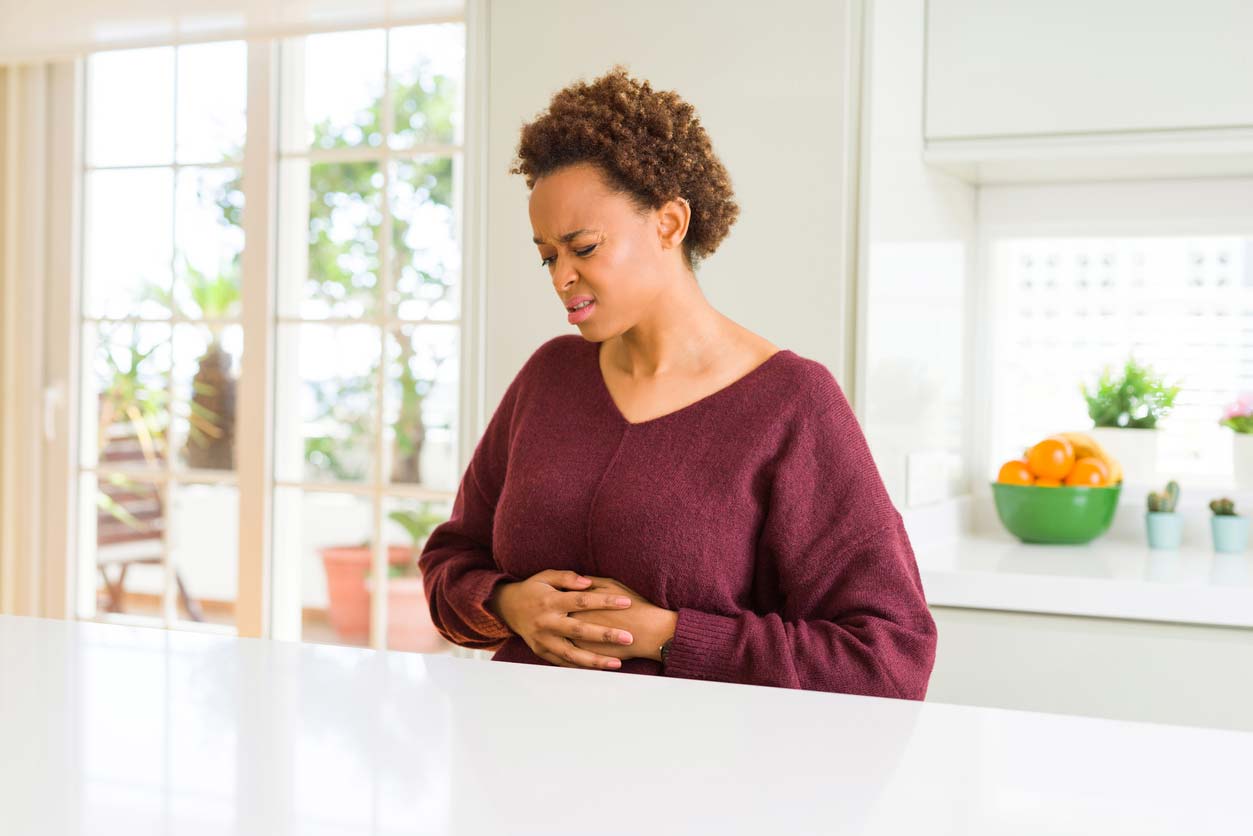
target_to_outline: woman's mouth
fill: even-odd
[[[591,316],[596,304],[594,301],[585,301],[573,307],[568,314],[568,322],[571,324],[578,324],[584,321]]]

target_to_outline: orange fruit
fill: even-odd
[[[1016,459],[1005,462],[1001,467],[997,478],[998,482],[1011,484],[1030,485],[1035,481],[1026,459]]]
[[[1056,487],[1061,486],[1062,483],[1057,479],[1050,477],[1039,477],[1035,482],[1035,486],[1048,487]]]
[[[1050,436],[1029,449],[1027,458],[1032,472],[1038,480],[1042,477],[1060,481],[1068,475],[1075,462],[1074,448],[1070,441],[1060,436]]]
[[[1101,459],[1094,457],[1084,457],[1078,459],[1071,471],[1065,479],[1065,484],[1071,486],[1099,487],[1107,484],[1109,476],[1109,468]]]

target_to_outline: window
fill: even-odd
[[[245,136],[246,56],[242,41],[101,53],[88,60],[83,276],[80,448],[80,617],[102,611],[156,615],[168,624],[180,619],[232,624],[236,588],[238,496],[234,467],[234,394],[244,342],[239,317],[242,194],[239,187]]]
[[[997,347],[997,455],[1004,459],[1051,432],[1092,426],[1079,385],[1091,385],[1106,364],[1117,370],[1132,355],[1182,386],[1172,414],[1163,420],[1158,470],[1203,484],[1226,484],[1231,478],[1231,432],[1218,424],[1223,408],[1241,392],[1253,389],[1253,238],[1229,235],[1128,237],[1006,237],[995,242],[993,282],[1003,290]]]
[[[276,560],[283,565],[282,576],[299,579],[277,592],[300,599],[276,605],[276,611],[289,613],[286,633],[358,643],[367,642],[370,598],[359,587],[360,564],[373,562],[372,544],[385,543],[396,608],[423,610],[400,602],[404,566],[413,567],[407,527],[448,516],[460,473],[457,461],[460,323],[460,215],[462,180],[464,30],[460,23],[317,35],[287,40],[282,45],[283,112],[279,166],[278,421],[276,435]],[[330,631],[306,614],[330,609]],[[395,626],[387,645],[413,645]]]
[[[398,617],[426,614],[412,545],[449,513],[460,474],[461,232],[464,155],[465,25],[456,21],[288,38],[277,44],[214,43],[94,54],[87,62],[82,388],[78,615],[112,620],[137,618],[170,626],[235,629],[239,596],[240,460],[258,453],[237,423],[245,347],[273,345],[273,470],[273,501],[273,636],[429,650],[447,647],[430,628]],[[274,108],[278,156],[262,153],[277,181],[275,241],[245,242],[243,173],[250,107]],[[260,320],[242,315],[243,282],[270,279],[243,275],[246,242],[274,252],[273,316]],[[280,95],[248,102],[249,48],[276,52]],[[266,557],[244,550],[245,565]],[[372,566],[391,566],[375,583]]]

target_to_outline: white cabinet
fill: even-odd
[[[926,132],[929,139],[1243,127],[1253,127],[1253,3],[1243,0],[1049,0],[928,0]]]
[[[931,606],[939,634],[936,662],[927,692],[927,701],[1106,718],[1118,720],[1205,726],[1253,732],[1253,630],[1248,629]]]
[[[931,161],[992,164],[984,173],[1009,160],[1098,160],[1098,165],[1078,166],[1081,175],[1102,176],[1105,162],[1116,176],[1131,176],[1170,157],[1176,162],[1164,174],[1247,172],[1253,147],[1253,2],[1246,0],[1050,0],[928,0],[927,9],[925,136]]]

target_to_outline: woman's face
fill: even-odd
[[[641,321],[664,295],[683,263],[680,247],[687,225],[686,205],[673,200],[660,209],[641,214],[628,196],[611,192],[594,165],[583,163],[563,168],[537,180],[530,196],[529,214],[542,265],[547,271],[570,323],[577,324],[585,339],[599,342],[622,333]],[[593,302],[582,311],[570,312],[568,307],[588,298]]]

